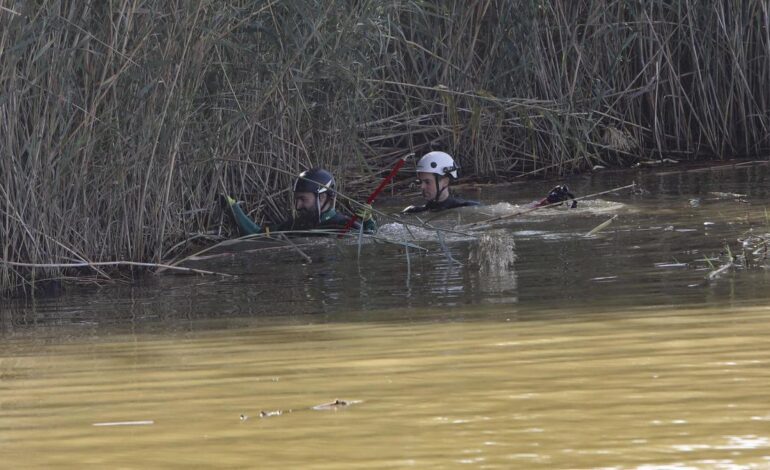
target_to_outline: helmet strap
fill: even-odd
[[[330,209],[334,207],[336,203],[336,193],[331,197],[328,193],[319,193],[315,195],[316,199],[316,203],[319,221],[320,224],[323,212]],[[322,194],[326,194],[326,200],[322,206],[320,199]]]
[[[436,188],[436,194],[433,200],[437,203],[439,202],[439,199],[444,190],[445,190],[449,187],[448,186],[444,187],[440,187],[440,180],[441,176],[438,174],[434,173],[435,182]]]

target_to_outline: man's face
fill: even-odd
[[[294,192],[294,206],[300,218],[317,222],[320,216],[316,202],[316,195],[311,192]],[[325,192],[317,196],[320,207],[322,211],[326,209],[325,205],[328,200],[328,196]]]
[[[310,192],[294,192],[294,206],[298,213],[302,215],[307,214],[311,215],[316,214],[317,210],[316,201],[316,197],[314,193]]]
[[[444,176],[439,178],[439,185],[437,188],[435,175],[433,173],[419,172],[418,174],[418,178],[422,195],[426,200],[433,200],[436,196],[440,188],[445,188],[448,184],[448,178]],[[446,198],[446,192],[442,192],[442,197]]]

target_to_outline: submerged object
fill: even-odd
[[[537,203],[534,207],[538,207],[565,202],[570,199],[572,199],[572,203],[569,208],[577,208],[577,202],[573,193],[572,194],[566,185],[558,185],[551,189],[548,195]]]
[[[333,401],[310,407],[293,410],[294,409],[263,410],[259,412],[259,418],[267,418],[276,417],[295,412],[295,411],[310,410],[326,411],[327,410],[336,410],[339,408],[345,407],[362,402],[359,400],[346,400],[336,399]],[[241,414],[240,417],[240,421],[243,422],[249,419],[249,415]]]
[[[334,401],[327,403],[320,404],[311,408],[317,410],[329,410],[336,409],[340,407],[345,407],[358,402],[354,401],[349,401],[345,400],[335,399]]]

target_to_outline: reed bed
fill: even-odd
[[[262,0],[120,0],[101,2],[0,0],[0,292],[5,294],[39,280],[73,274],[63,264],[89,265],[89,275],[110,276],[97,262],[162,263],[172,247],[184,248],[190,239],[224,236],[215,196],[224,190],[246,201],[256,217],[279,219],[289,197],[290,177],[274,167],[294,173],[311,166],[325,166],[338,173],[342,190],[357,197],[371,190],[401,154],[443,148],[457,156],[465,175],[505,178],[527,175],[544,176],[582,171],[597,165],[629,165],[641,158],[766,158],[770,144],[770,15],[767,1],[713,2],[650,0],[448,0],[440,3],[415,0]]]

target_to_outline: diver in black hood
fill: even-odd
[[[291,217],[278,225],[268,227],[270,231],[343,230],[348,224],[351,218],[336,211],[336,195],[334,178],[328,171],[318,168],[302,171],[293,184],[294,206],[298,217]],[[236,222],[240,230],[245,234],[254,234],[263,232],[264,228],[250,219],[239,206],[235,199],[229,196],[225,196],[226,205],[231,209]],[[368,232],[376,231],[376,227],[369,210],[357,215],[363,220],[364,230]],[[360,230],[360,225],[356,222],[352,224],[353,230]]]

